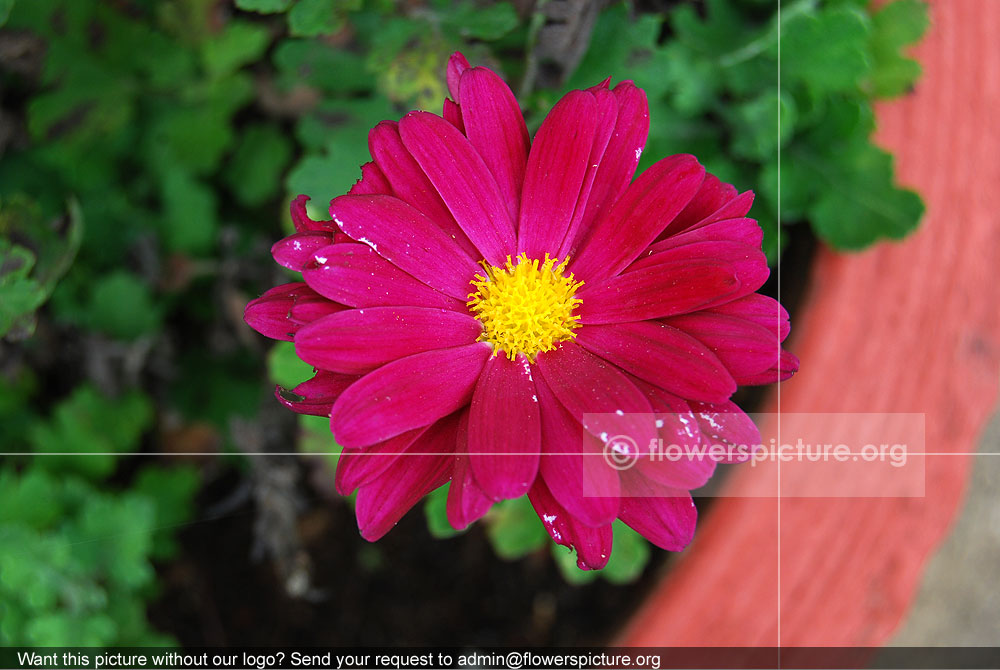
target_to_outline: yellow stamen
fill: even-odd
[[[531,362],[537,353],[554,349],[558,343],[575,337],[574,330],[579,327],[579,316],[572,313],[581,300],[573,296],[583,282],[575,282],[573,275],[562,276],[569,259],[559,264],[547,254],[541,264],[538,259],[529,260],[523,253],[516,258],[517,266],[508,255],[505,267],[497,267],[481,261],[487,276],[477,274],[472,283],[476,291],[469,294],[468,306],[485,328],[479,340],[493,344],[493,356],[502,350],[510,360],[515,360],[518,353],[524,353]]]

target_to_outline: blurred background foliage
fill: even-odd
[[[256,533],[290,540],[257,539],[294,596],[308,593],[298,559],[288,557],[305,477],[329,482],[337,451],[324,420],[275,414],[265,380],[291,387],[311,374],[284,342],[271,348],[241,323],[246,301],[287,278],[269,259],[268,248],[290,225],[285,204],[297,193],[309,194],[318,219],[329,199],[348,190],[367,158],[367,130],[416,107],[440,112],[446,59],[455,49],[503,74],[517,94],[533,131],[562,92],[604,80],[634,79],[649,95],[652,126],[641,168],[670,153],[693,153],[722,179],[758,193],[754,213],[764,227],[767,256],[776,262],[788,236],[777,225],[806,227],[835,248],[854,249],[910,232],[923,213],[919,196],[895,184],[891,156],[872,144],[873,100],[905,94],[919,77],[919,66],[900,51],[923,35],[928,17],[920,0],[896,0],[873,12],[865,0],[780,0],[738,0],[641,0],[618,2],[440,0],[0,0],[0,438],[5,456],[0,464],[0,644],[169,644],[145,622],[144,608],[158,593],[156,570],[177,553],[176,530],[211,513],[197,494],[229,471],[241,472],[259,512]],[[497,505],[486,520],[489,541],[504,560],[537,553],[550,543],[525,499]],[[623,525],[616,528],[613,560],[600,575],[616,584],[640,577],[651,553],[644,541]],[[424,506],[431,536],[452,536],[440,490]],[[243,459],[241,451],[316,453],[291,469],[265,458]],[[552,545],[556,565],[576,584],[599,576],[576,570],[573,554]],[[386,561],[376,546],[358,559],[368,567]]]

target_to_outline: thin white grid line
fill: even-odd
[[[777,275],[777,299],[779,304],[776,315],[779,332],[781,327],[781,212],[781,43],[782,35],[781,12],[781,0],[776,0],[777,8],[777,28],[778,32],[777,43],[777,139],[777,201],[776,206],[778,258],[776,271]],[[781,504],[781,461],[778,459],[777,472],[777,625],[777,668],[781,668]],[[777,443],[781,445],[781,385],[780,380],[777,386]]]
[[[461,455],[454,452],[426,452],[420,451],[365,453],[364,448],[356,449],[352,448],[333,452],[306,452],[302,451],[280,452],[252,452],[230,451],[200,452],[19,452],[0,452],[0,457],[71,456],[174,456],[172,457],[237,455],[244,456],[308,456],[349,454],[373,456],[432,455],[452,456]],[[536,452],[532,453],[492,452],[476,452],[481,455],[500,456],[537,455],[544,456],[607,456],[603,453],[587,452]],[[907,452],[906,457],[928,456],[933,457],[1000,456],[1000,452]],[[730,463],[714,458],[709,455],[703,457],[693,454],[693,459],[702,460],[715,460],[721,464],[741,465],[744,461]],[[826,461],[818,461],[806,457],[789,459],[794,462],[839,462],[835,459]],[[843,456],[871,456],[863,452],[848,452],[839,454]],[[681,458],[654,456],[654,460],[662,461],[675,460],[686,460]],[[780,458],[774,459],[767,458],[764,462],[774,460],[780,464],[784,459]],[[868,462],[886,462],[881,457]],[[637,459],[646,459],[646,455],[639,455]]]

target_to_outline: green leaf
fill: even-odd
[[[68,454],[46,456],[39,459],[39,465],[51,471],[72,472],[92,478],[102,478],[113,472],[117,458],[116,454],[137,449],[139,436],[150,426],[153,415],[152,405],[147,397],[137,392],[129,393],[115,399],[107,398],[89,386],[80,386],[66,399],[59,403],[49,421],[39,421],[29,429],[29,439],[35,452],[51,454]]]
[[[910,88],[921,74],[921,67],[919,63],[900,54],[902,48],[918,41],[924,34],[929,24],[928,8],[922,0],[898,0],[885,5],[872,16],[871,48],[873,64],[870,80],[873,94],[877,97],[891,97],[903,94]]]
[[[457,34],[468,39],[478,39],[488,41],[499,39],[517,27],[519,23],[517,12],[509,2],[495,2],[485,6],[467,1],[454,4],[442,17],[442,27],[446,34]]]
[[[284,88],[291,89],[298,85],[307,84],[332,93],[364,92],[373,90],[375,79],[366,67],[363,56],[347,50],[338,48],[318,40],[295,40],[289,39],[281,42],[275,50],[273,57],[274,63],[281,73],[281,83]]]
[[[34,529],[43,529],[56,523],[64,513],[64,509],[58,497],[59,487],[51,475],[41,468],[32,467],[19,475],[7,468],[0,470],[0,525],[15,523],[23,524]]]
[[[577,68],[566,84],[566,88],[583,88],[595,85],[610,75],[615,77],[635,79],[638,86],[649,85],[658,86],[663,77],[661,72],[658,78],[651,68],[637,77],[632,66],[639,60],[653,52],[663,19],[654,15],[644,14],[632,20],[627,6],[623,3],[618,3],[601,14],[596,22],[589,48]]]
[[[202,43],[202,58],[205,69],[210,75],[216,77],[223,76],[259,59],[267,49],[270,39],[267,29],[261,25],[244,21],[230,21],[220,34]]]
[[[727,115],[734,137],[731,147],[733,153],[738,157],[756,160],[766,160],[776,154],[779,146],[787,142],[793,136],[795,125],[795,104],[793,98],[783,92],[767,91],[755,98],[741,104],[734,105],[727,110]]]
[[[209,253],[214,246],[218,235],[217,204],[214,191],[205,184],[182,169],[175,168],[167,171],[161,182],[165,218],[162,233],[168,250],[196,255]]]
[[[265,203],[277,196],[282,186],[282,177],[289,163],[293,149],[291,143],[279,129],[272,125],[257,124],[247,127],[241,136],[236,150],[228,162],[224,176],[227,183],[240,202],[248,207],[255,207]]]
[[[608,581],[615,584],[624,584],[633,582],[640,577],[650,557],[650,551],[649,544],[642,536],[619,520],[613,523],[613,550],[606,566],[600,572],[601,576]]]
[[[287,389],[291,389],[313,376],[314,372],[313,367],[303,361],[297,356],[293,342],[278,341],[273,345],[267,356],[268,377],[274,383]]]
[[[798,80],[815,91],[830,93],[844,91],[856,91],[860,80],[870,72],[870,65],[867,50],[871,27],[868,17],[861,11],[849,8],[841,8],[817,13],[797,13],[782,26],[781,57],[782,84],[786,86],[793,80]]]
[[[7,21],[16,0],[0,0],[0,27],[2,27]]]
[[[462,532],[453,528],[447,517],[447,502],[449,485],[447,484],[433,491],[425,498],[424,511],[429,531],[434,538],[441,539],[450,538]]]
[[[290,34],[295,37],[313,37],[332,34],[340,30],[345,24],[347,12],[360,9],[361,4],[360,0],[298,0],[288,14],[288,19]]]
[[[46,294],[42,286],[35,280],[28,276],[35,263],[35,255],[26,248],[13,244],[0,237],[0,336],[4,336],[14,329],[30,334],[34,329],[34,312],[46,300]]]
[[[200,487],[200,476],[198,470],[189,466],[167,468],[159,467],[145,467],[136,477],[132,490],[153,502],[154,514],[152,530],[153,534],[153,543],[150,554],[155,559],[169,559],[177,553],[179,546],[176,541],[175,534],[180,525],[192,518],[194,510],[194,497]]]
[[[284,12],[291,6],[293,0],[236,0],[236,6],[242,10],[268,14]]]
[[[324,155],[307,155],[291,170],[286,179],[286,185],[289,192],[309,195],[311,199],[310,205],[316,204],[322,212],[323,205],[335,197],[346,193],[360,177],[360,163],[347,158]]]
[[[308,454],[322,454],[327,463],[331,475],[335,472],[342,449],[334,440],[330,427],[330,421],[328,417],[308,415],[299,415],[299,451]]]
[[[158,331],[161,321],[161,309],[154,302],[149,289],[141,279],[127,271],[119,271],[101,278],[94,284],[90,297],[89,306],[89,325],[95,329],[124,340],[130,340]]]
[[[162,168],[162,172],[168,172],[175,163],[194,174],[201,175],[213,172],[233,140],[233,131],[226,110],[200,104],[192,106],[174,106],[164,110],[155,120],[146,138],[151,161]]]
[[[890,155],[877,147],[869,145],[852,152],[824,161],[812,156],[800,154],[798,165],[809,172],[818,184],[819,198],[809,210],[809,219],[818,235],[835,247],[850,250],[861,249],[884,237],[899,239],[914,229],[921,219],[924,209],[922,200],[915,192],[894,186],[893,160]]]
[[[731,0],[708,0],[705,12],[705,19],[701,19],[691,4],[683,4],[671,13],[670,19],[672,27],[679,41],[706,54],[719,55],[740,47],[750,38],[746,25],[740,13],[732,4]]]
[[[487,534],[497,555],[506,560],[513,560],[524,556],[544,546],[548,535],[526,496],[516,499],[502,501],[494,506],[487,515],[488,525]]]

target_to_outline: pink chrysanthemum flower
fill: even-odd
[[[775,300],[756,294],[768,275],[758,224],[747,216],[753,198],[707,173],[692,155],[663,158],[632,181],[649,130],[646,94],[629,81],[570,92],[556,104],[531,140],[514,94],[496,74],[455,54],[449,62],[443,116],[415,110],[396,122],[380,122],[368,135],[373,160],[363,166],[360,182],[330,204],[331,221],[311,221],[302,195],[290,207],[297,231],[272,248],[277,263],[302,273],[305,282],[276,287],[247,305],[246,322],[265,336],[294,342],[298,357],[317,368],[316,376],[290,391],[278,388],[278,399],[296,412],[329,416],[334,437],[343,448],[335,483],[344,495],[357,489],[356,515],[364,538],[379,539],[424,495],[449,481],[448,519],[459,530],[484,515],[495,501],[527,495],[554,541],[576,549],[580,568],[602,568],[610,557],[613,520],[620,519],[663,549],[680,550],[692,539],[697,514],[688,491],[704,485],[715,467],[714,459],[676,461],[641,458],[635,468],[616,470],[600,458],[609,434],[631,435],[639,445],[658,437],[671,444],[718,440],[751,445],[760,440],[752,423],[729,399],[739,384],[774,383],[793,374],[799,363],[779,345],[788,333],[787,314]],[[653,424],[647,419],[654,411],[668,417]]]

